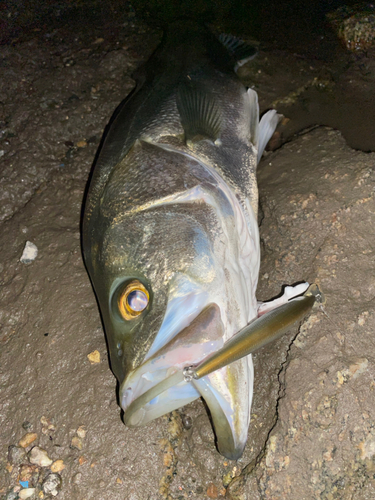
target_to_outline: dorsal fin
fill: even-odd
[[[247,62],[252,59],[257,55],[258,49],[253,45],[241,39],[229,34],[222,34],[218,36],[220,41],[232,55],[237,62],[235,70]]]
[[[217,142],[220,138],[222,127],[222,113],[218,102],[214,95],[202,88],[192,82],[185,82],[180,85],[177,95],[177,105],[181,120],[181,123],[184,129],[186,142],[197,142],[208,139],[217,144]]]

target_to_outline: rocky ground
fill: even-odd
[[[136,430],[123,426],[116,398],[116,381],[109,369],[107,351],[95,297],[82,262],[80,246],[80,212],[85,185],[104,128],[117,104],[133,88],[132,71],[151,54],[160,37],[160,31],[147,28],[130,9],[124,19],[94,24],[80,31],[80,22],[31,31],[0,46],[1,61],[0,230],[1,297],[0,302],[0,499],[57,498],[64,500],[141,500],[203,498],[289,500],[316,499],[369,500],[375,498],[375,428],[374,375],[375,279],[374,270],[375,154],[352,149],[346,141],[367,151],[375,148],[372,131],[366,114],[375,76],[374,59],[369,55],[351,56],[335,45],[329,57],[316,57],[266,46],[255,61],[241,70],[241,77],[258,91],[262,110],[278,104],[285,117],[273,144],[274,152],[267,152],[259,167],[262,255],[258,297],[262,301],[278,295],[283,285],[305,280],[318,283],[326,297],[326,304],[317,308],[301,326],[255,355],[255,392],[248,444],[239,462],[226,461],[215,449],[212,428],[201,400]],[[21,257],[27,240],[38,248],[37,259],[26,263]],[[356,123],[364,124],[357,134],[352,131]],[[339,102],[348,107],[341,117]],[[331,125],[341,130],[316,125]]]

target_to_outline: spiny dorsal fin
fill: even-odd
[[[208,139],[217,144],[221,134],[222,126],[222,113],[219,105],[214,95],[196,85],[192,82],[185,82],[180,85],[177,95],[177,105],[181,120],[185,133],[185,142],[197,142]]]
[[[222,34],[218,36],[220,41],[232,55],[237,62],[236,69],[255,57],[257,54],[258,50],[256,47],[241,39],[229,34]]]

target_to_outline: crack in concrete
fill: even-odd
[[[300,333],[301,326],[305,320],[302,320],[296,333],[291,339],[285,352],[285,359],[281,364],[280,368],[277,374],[277,378],[279,383],[279,388],[275,406],[275,413],[273,422],[268,432],[263,446],[257,456],[241,471],[241,475],[245,478],[257,470],[266,454],[271,435],[279,420],[279,409],[281,400],[285,397],[286,391],[285,379],[285,373],[290,361],[289,356],[290,351],[296,339]],[[259,495],[263,499],[263,489],[260,481],[260,477],[255,476]],[[284,372],[284,378],[282,375]]]

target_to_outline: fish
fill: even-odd
[[[260,120],[257,93],[243,84],[235,72],[241,65],[256,55],[256,49],[232,35],[216,36],[205,27],[184,20],[170,24],[159,47],[135,75],[137,85],[133,91],[117,108],[105,132],[90,178],[85,201],[82,228],[82,245],[85,264],[96,295],[107,340],[111,368],[119,383],[119,398],[125,425],[140,426],[202,397],[210,410],[219,452],[227,458],[239,459],[247,442],[254,378],[252,352],[281,334],[312,307],[316,296],[308,291],[308,282],[286,288],[283,297],[261,304],[256,298],[260,261],[260,244],[257,220],[258,200],[256,169],[265,147],[280,120],[276,110],[269,110]]]

